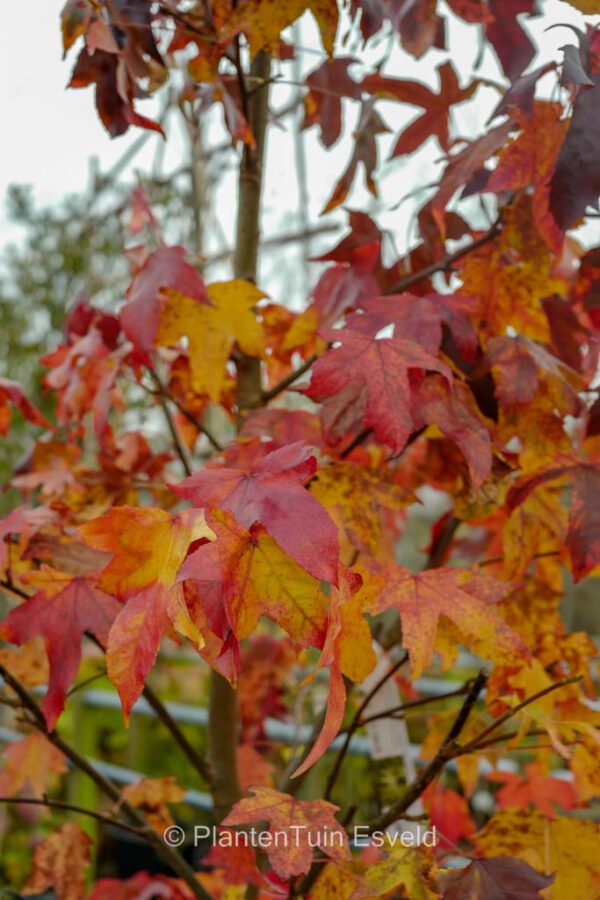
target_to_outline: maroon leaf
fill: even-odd
[[[564,231],[570,227],[582,217],[588,205],[597,206],[600,193],[600,73],[593,76],[594,87],[582,90],[576,98],[568,132],[561,148],[550,184],[550,210],[558,226]]]
[[[476,859],[464,868],[453,871],[446,871],[440,878],[443,900],[541,900],[540,891],[550,886],[554,880],[554,875],[542,875],[522,860],[505,857],[492,857],[488,859]]]

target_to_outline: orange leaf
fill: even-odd
[[[401,617],[403,641],[410,654],[413,678],[417,678],[432,660],[439,617],[445,616],[458,626],[467,640],[470,635],[509,657],[527,654],[519,637],[506,624],[492,606],[509,592],[511,585],[464,570],[452,568],[440,568],[413,574],[407,569],[393,564],[370,560],[356,568],[364,575],[363,597],[371,612],[376,614],[395,607]]]
[[[258,787],[251,790],[252,796],[238,801],[222,825],[237,825],[263,821],[269,823],[270,845],[265,847],[270,863],[277,874],[286,879],[308,872],[313,862],[313,847],[318,847],[332,859],[351,859],[346,833],[334,817],[338,807],[323,800],[303,801],[270,788]]]
[[[93,842],[75,823],[68,823],[59,830],[42,841],[35,849],[33,858],[32,871],[27,880],[26,885],[27,892],[40,894],[52,888],[59,900],[83,900],[87,895],[86,877],[85,871],[91,862],[90,848]]]

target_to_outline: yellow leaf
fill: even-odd
[[[295,21],[308,9],[317,21],[325,50],[330,56],[333,51],[338,22],[338,9],[336,0],[313,0],[309,3],[305,0],[241,0],[231,16],[221,39],[243,31],[248,39],[252,56],[262,49],[277,51],[281,32]]]
[[[600,837],[600,825],[594,822],[559,816],[551,821],[536,809],[509,809],[497,812],[477,837],[478,847],[488,856],[504,856],[521,858],[543,874],[555,874],[555,881],[549,889],[550,900],[579,900],[596,897],[600,873],[600,856],[598,852]]]
[[[585,15],[593,15],[600,14],[600,0],[567,0],[568,3],[578,9]]]
[[[155,341],[157,346],[170,346],[176,344],[183,338],[188,340],[192,390],[199,394],[207,394],[215,402],[219,402],[226,378],[226,367],[234,342],[238,343],[243,352],[253,357],[263,357],[265,343],[262,327],[255,314],[254,309],[259,300],[265,296],[255,285],[242,279],[211,284],[206,288],[212,306],[173,291],[165,291],[166,298],[161,309],[160,322]]]
[[[380,469],[371,469],[351,463],[339,463],[334,466],[320,469],[317,478],[311,483],[311,492],[331,514],[337,525],[345,530],[353,547],[370,555],[381,555],[382,537],[381,508],[399,510],[414,502],[414,497],[408,489],[394,482],[390,473]]]

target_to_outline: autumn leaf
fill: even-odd
[[[215,402],[219,402],[225,381],[225,368],[235,341],[242,351],[253,357],[262,357],[264,353],[264,335],[254,310],[259,300],[266,296],[250,282],[239,280],[211,284],[207,288],[208,303],[186,295],[182,291],[168,290],[160,311],[160,319],[155,339],[156,346],[173,346],[183,337],[188,339],[192,389],[200,394],[205,393]]]
[[[166,829],[173,824],[173,819],[166,805],[168,803],[177,803],[183,800],[186,790],[176,783],[174,776],[165,776],[157,778],[143,778],[133,784],[125,786],[122,790],[123,797],[132,805],[142,811],[146,819],[155,830],[162,835]]]
[[[384,539],[383,510],[400,510],[414,502],[414,496],[405,487],[394,480],[393,473],[385,469],[358,465],[350,462],[342,462],[320,469],[311,483],[311,493],[329,512],[339,527],[345,529],[351,544],[357,549],[375,556]]]
[[[443,786],[438,782],[434,782],[423,793],[422,798],[423,804],[428,813],[431,825],[435,827],[440,836],[441,845],[452,847],[462,840],[472,840],[476,827],[466,798],[455,790]]]
[[[200,303],[208,304],[208,297],[205,285],[195,268],[186,261],[186,250],[179,246],[161,246],[151,254],[145,255],[140,265],[136,267],[133,279],[127,292],[126,302],[121,311],[120,317],[123,331],[145,362],[149,361],[149,355],[154,344],[160,321],[160,299],[167,288]]]
[[[334,187],[332,194],[323,209],[322,213],[330,212],[345,201],[354,182],[359,166],[364,168],[367,188],[373,196],[377,196],[377,187],[373,175],[378,159],[376,136],[390,131],[374,108],[374,97],[362,103],[359,119],[354,134],[354,147],[349,163]]]
[[[318,667],[306,681],[311,681],[319,668],[329,666],[330,680],[326,712],[322,727],[307,756],[291,777],[298,777],[311,768],[324,753],[337,735],[343,719],[346,701],[344,676],[360,684],[374,668],[377,661],[373,648],[371,631],[364,616],[365,606],[364,597],[359,594],[362,583],[362,577],[350,569],[341,568],[339,588],[333,587],[331,592],[327,631]]]
[[[535,55],[536,49],[530,39],[528,34],[521,25],[519,14],[532,13],[534,5],[534,0],[489,0],[489,12],[492,20],[486,25],[486,35],[497,54],[506,77],[512,82],[526,69],[529,63]]]
[[[583,215],[588,205],[598,208],[600,189],[600,168],[598,164],[598,154],[600,150],[600,127],[598,113],[600,102],[600,74],[596,74],[592,76],[593,86],[583,90],[576,96],[567,134],[560,150],[550,185],[550,210],[559,228],[565,230],[573,226]]]
[[[474,574],[468,570],[439,568],[415,574],[404,568],[393,564],[368,560],[356,567],[363,577],[365,604],[371,613],[376,614],[395,607],[401,618],[403,642],[409,652],[413,679],[418,677],[429,664],[433,657],[439,618],[443,615],[457,625],[468,641],[470,636],[485,643],[495,653],[504,653],[509,658],[525,654],[525,649],[519,638],[504,622],[493,606],[506,595],[511,587],[507,584],[488,577]]]
[[[450,440],[458,446],[468,463],[472,484],[475,489],[479,488],[490,474],[492,467],[492,452],[490,431],[478,408],[472,393],[466,385],[457,382],[450,388],[443,376],[433,375],[413,385],[411,403],[411,413],[416,430],[429,425],[436,426]]]
[[[335,818],[338,807],[323,800],[303,801],[270,788],[260,787],[251,790],[252,797],[242,799],[235,804],[230,814],[223,820],[222,825],[238,825],[263,821],[268,823],[272,840],[271,845],[265,848],[270,863],[276,873],[286,879],[309,872],[313,859],[313,846],[318,847],[324,854],[333,859],[347,860],[351,859],[346,834]],[[285,840],[274,838],[278,832],[285,835]]]
[[[52,570],[48,570],[36,576],[41,588],[36,594],[11,611],[0,625],[0,635],[3,639],[19,645],[38,635],[43,635],[50,668],[50,676],[47,692],[41,704],[47,726],[51,731],[64,708],[67,692],[77,674],[81,659],[81,641],[85,632],[90,632],[102,645],[106,644],[110,628],[120,610],[120,604],[97,586],[95,577],[74,577]]]
[[[133,103],[137,91],[124,59],[111,44],[108,52],[100,47],[83,47],[75,64],[68,87],[77,89],[95,85],[95,101],[99,118],[111,137],[117,137],[125,133],[130,126],[137,126],[157,132],[164,136],[164,132],[159,124],[139,114],[135,109]]]
[[[477,836],[477,846],[488,857],[516,857],[522,859],[540,873],[555,873],[555,879],[549,890],[550,900],[579,900],[583,897],[593,896],[600,876],[600,866],[597,850],[600,833],[600,826],[595,822],[569,817],[560,817],[550,820],[534,809],[512,809],[497,811]]]
[[[449,61],[439,67],[437,71],[440,81],[440,91],[437,95],[424,85],[414,82],[385,78],[378,75],[367,76],[363,81],[362,86],[364,90],[377,96],[423,107],[425,112],[408,126],[398,137],[391,153],[392,157],[410,154],[420,147],[433,135],[437,138],[442,149],[447,151],[449,147],[449,119],[452,106],[468,100],[475,92],[478,86],[477,81],[473,81],[466,88],[461,89],[453,63]]]
[[[548,341],[550,336],[548,322],[542,302],[550,294],[565,294],[566,282],[553,272],[554,258],[550,249],[540,235],[534,219],[530,198],[524,193],[512,203],[505,213],[503,229],[497,238],[469,254],[462,268],[462,293],[479,301],[478,331],[484,343],[494,336],[504,335],[509,327],[525,337],[540,341]]]
[[[600,14],[600,0],[566,0],[569,4],[579,10],[586,15],[593,15]]]
[[[207,522],[216,535],[216,541],[202,545],[188,556],[181,568],[179,580],[196,579],[207,601],[218,608],[211,614],[218,617],[220,609],[224,611],[229,626],[238,640],[248,637],[253,631],[262,615],[266,615],[277,623],[296,640],[307,646],[321,646],[324,638],[327,601],[321,589],[320,581],[309,574],[281,549],[261,524],[253,524],[247,531],[238,524],[231,513],[216,509],[207,514]]]
[[[338,393],[350,385],[367,396],[363,427],[373,429],[380,440],[390,446],[396,453],[403,449],[414,428],[410,411],[411,396],[409,377],[410,370],[430,370],[439,372],[450,384],[451,376],[448,367],[423,349],[414,341],[401,338],[377,338],[347,329],[327,329],[320,333],[329,341],[338,342],[342,345],[327,351],[313,366],[311,383],[305,393],[314,400],[322,400]]]
[[[317,463],[308,446],[302,442],[296,442],[273,450],[270,445],[256,442],[245,449],[244,456],[237,461],[234,448],[225,457],[224,464],[210,465],[170,488],[179,496],[202,508],[220,508],[231,512],[242,527],[249,528],[255,523],[260,523],[281,548],[312,576],[336,583],[339,549],[337,529],[329,515],[316,499],[304,487],[317,470]]]
[[[0,772],[0,795],[15,796],[23,792],[32,797],[44,797],[55,775],[61,775],[68,771],[67,760],[63,753],[57,748],[40,732],[35,731],[7,746],[4,752],[4,764]]]
[[[397,844],[391,847],[385,846],[385,858],[367,867],[354,894],[352,900],[370,900],[388,895],[392,891],[396,891],[402,887],[411,900],[433,900],[438,896],[431,883],[430,874],[432,867],[432,861],[424,847],[408,847]]]
[[[87,895],[86,870],[91,864],[90,848],[93,840],[74,823],[67,823],[36,846],[33,856],[32,869],[25,886],[28,893],[40,894],[50,889],[54,889],[55,895],[63,900],[83,900]]]
[[[540,763],[532,763],[525,767],[525,773],[522,778],[518,773],[494,771],[487,774],[485,778],[502,786],[495,795],[499,808],[514,807],[523,808],[531,804],[539,809],[552,819],[556,816],[556,806],[565,810],[573,809],[577,802],[577,795],[572,784],[561,779],[551,777],[544,771]]]
[[[52,428],[51,424],[33,404],[26,397],[21,386],[18,382],[5,378],[0,378],[0,435],[7,436],[12,418],[11,406],[17,408],[26,419],[35,425],[48,429]]]
[[[95,549],[113,555],[100,575],[99,586],[125,601],[109,632],[107,644],[107,668],[109,677],[119,692],[126,719],[157,656],[161,637],[173,626],[178,633],[187,638],[200,649],[203,645],[204,639],[190,618],[180,585],[176,583],[177,573],[192,541],[214,536],[199,513],[192,511],[173,516],[161,509],[125,506],[112,508],[103,515],[80,526],[79,535],[82,541]]]
[[[485,189],[494,192],[521,190],[533,187],[534,191],[532,205],[533,216],[540,233],[551,249],[558,251],[562,245],[563,235],[557,228],[549,211],[550,179],[554,171],[561,146],[567,132],[567,123],[562,117],[562,104],[537,101],[533,106],[532,116],[517,110],[516,115],[522,130],[517,137],[500,152],[497,166],[487,182]]]
[[[465,867],[457,870],[446,870],[439,879],[443,892],[444,900],[511,900],[517,897],[521,900],[541,900],[542,896],[540,892],[552,884],[555,877],[542,875],[524,861],[507,857],[492,857],[487,859],[475,859]]]
[[[596,499],[600,494],[600,469],[596,466],[583,463],[568,464],[562,466],[550,467],[530,477],[525,477],[520,484],[515,485],[509,493],[507,500],[508,509],[512,511],[521,505],[538,486],[548,481],[567,476],[571,478],[573,485],[565,545],[569,550],[574,581],[579,581],[600,563],[600,548],[598,524],[598,503]]]
[[[309,10],[318,24],[324,48],[328,54],[332,54],[338,22],[338,9],[335,0],[314,0],[310,3],[306,0],[280,0],[275,4],[268,0],[241,0],[234,10],[221,34],[222,39],[230,39],[237,33],[242,32],[247,34],[252,56],[262,49],[275,50],[279,45],[281,32],[303,14],[304,10]]]
[[[151,874],[145,871],[141,871],[125,880],[113,878],[100,878],[94,884],[87,900],[139,900],[143,897],[160,897],[166,900],[193,900],[194,895],[190,887],[180,879],[176,879],[160,874]]]
[[[320,129],[320,139],[325,147],[330,148],[340,137],[342,125],[342,98],[360,99],[361,87],[350,75],[348,69],[356,60],[349,57],[326,60],[308,75],[305,82],[309,90],[304,99],[304,109],[305,113],[302,128],[306,129],[317,123]]]

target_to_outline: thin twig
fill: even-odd
[[[452,725],[435,756],[416,779],[412,782],[399,800],[369,825],[370,832],[384,830],[403,815],[422,794],[427,787],[437,776],[442,770],[448,761],[457,755],[457,741],[481,692],[487,681],[488,675],[485,670],[481,670],[477,677],[472,680],[466,697]]]
[[[353,735],[360,726],[362,714],[374,697],[387,682],[408,660],[408,654],[404,653],[402,657],[395,663],[390,668],[378,681],[363,699],[356,712],[348,729],[345,741],[339,751],[333,768],[329,776],[324,795],[325,800],[329,799],[339,776],[343,763],[348,751],[350,744]]]
[[[177,454],[182,464],[185,474],[189,477],[193,471],[188,455],[187,451],[182,442],[174,421],[166,399],[165,392],[159,377],[152,369],[147,369],[159,387],[158,398],[160,404]]]
[[[563,679],[539,691],[527,698],[505,713],[493,722],[469,742],[461,748],[461,754],[472,752],[478,748],[479,743],[485,739],[524,708],[545,696],[564,687],[583,681],[584,675],[578,675]]]
[[[340,454],[340,459],[345,459],[355,448],[361,444],[370,436],[373,431],[373,429],[369,427],[362,430],[350,441],[346,447]]]
[[[5,667],[0,664],[0,675],[17,695],[23,709],[31,715],[30,723],[35,727],[70,760],[74,767],[86,774],[106,797],[113,801],[134,826],[140,829],[140,833],[153,847],[158,854],[177,875],[184,880],[198,900],[210,900],[210,896],[199,882],[193,869],[177,851],[162,840],[158,833],[149,825],[142,813],[128,801],[113,782],[99,771],[74,747],[69,744],[55,731],[47,728],[45,718],[38,704],[29,692]]]
[[[222,452],[224,448],[222,444],[216,439],[209,429],[174,396],[168,389],[158,374],[153,370],[148,369],[149,373],[154,381],[158,389],[158,393],[166,400],[170,401],[187,420],[201,433],[207,438],[215,450]]]
[[[492,240],[499,234],[501,225],[500,220],[497,220],[488,231],[462,248],[423,268],[402,278],[386,290],[384,294],[389,295],[402,292],[420,281],[438,272],[447,271],[456,262],[473,251]]]
[[[468,683],[455,690],[438,695],[424,698],[405,703],[388,709],[381,712],[365,718],[360,721],[360,727],[364,726],[380,719],[394,716],[399,713],[412,709],[425,706],[446,699],[464,695],[468,689]]]
[[[145,685],[143,692],[144,697],[155,712],[158,718],[166,727],[175,741],[183,751],[210,789],[214,784],[214,776],[209,762],[203,758],[191,744],[169,712],[166,707],[149,686]]]
[[[62,801],[52,800],[46,797],[40,798],[13,796],[0,796],[0,803],[13,804],[22,804],[43,806],[48,808],[74,812],[78,814],[85,815],[103,823],[129,832],[138,836],[144,836],[144,829],[134,826],[95,811]]]
[[[267,403],[285,390],[295,381],[307,372],[318,358],[318,354],[312,354],[299,368],[291,372],[271,389],[263,392],[262,397],[263,403]]]
[[[427,560],[424,569],[428,570],[440,567],[449,548],[452,543],[456,532],[462,521],[453,515],[448,517],[430,552]]]

